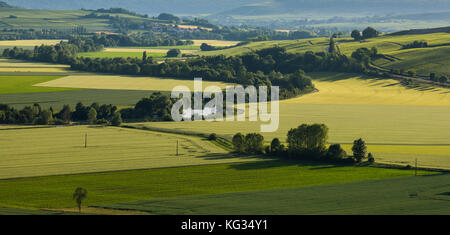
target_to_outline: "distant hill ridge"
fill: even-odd
[[[414,29],[401,31],[389,34],[392,35],[406,35],[423,34],[442,33],[450,33],[450,26],[446,26],[448,27],[431,28],[425,29]]]
[[[7,2],[0,1],[0,8],[14,8],[14,7],[6,3]]]

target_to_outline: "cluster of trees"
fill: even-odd
[[[156,47],[161,46],[173,46],[192,45],[195,43],[191,40],[183,40],[171,38],[165,37],[167,38],[159,37],[148,37],[147,34],[132,34],[128,35],[116,34],[107,35],[105,34],[101,34],[86,38],[84,40],[92,39],[95,44],[100,44],[106,47],[134,46]]]
[[[360,40],[364,40],[365,39],[377,37],[379,34],[379,32],[375,29],[371,27],[366,27],[368,28],[364,29],[362,33],[357,29],[353,30],[351,33],[351,37],[358,41]]]
[[[430,80],[432,81],[441,83],[445,83],[449,82],[449,79],[445,76],[443,75],[439,77],[437,77],[435,73],[430,73]]]
[[[69,39],[73,34],[77,34],[81,35],[86,33],[86,29],[82,26],[78,26],[64,31],[63,30],[49,29],[15,29],[5,28],[0,31],[0,40],[25,40],[46,39]]]
[[[402,49],[421,48],[423,48],[428,47],[428,43],[425,41],[419,41],[417,40],[413,42],[402,46]]]
[[[45,62],[64,64],[71,64],[73,61],[77,53],[83,52],[98,51],[103,49],[103,45],[97,44],[91,39],[82,40],[79,38],[73,38],[66,42],[61,41],[58,45],[46,45],[36,46],[33,50],[29,50],[17,47],[4,49],[2,56],[7,57],[26,60],[31,60]]]
[[[327,149],[326,145],[328,138],[328,128],[323,124],[315,124],[311,125],[303,124],[298,127],[292,129],[288,132],[287,139],[287,147],[281,143],[278,138],[274,138],[269,146],[264,147],[264,137],[259,134],[254,133],[246,135],[239,133],[233,136],[232,142],[234,147],[234,151],[239,153],[254,154],[265,154],[282,158],[286,158],[300,160],[312,160],[334,162],[344,162],[349,163],[362,162],[365,158],[369,162],[374,162],[375,160],[372,154],[367,152],[367,146],[364,140],[360,139],[354,141],[352,149],[353,156],[348,156],[345,150],[343,150],[340,144],[332,144]]]
[[[157,19],[161,20],[168,21],[172,22],[177,23],[181,22],[181,19],[178,17],[172,14],[166,13],[162,13],[158,15]]]
[[[233,136],[233,137],[232,141],[234,149],[234,151],[238,153],[255,154],[263,154],[264,146],[264,138],[261,134],[255,133],[251,133],[246,135],[240,134],[242,133],[238,133]]]
[[[351,57],[358,61],[359,62],[363,63],[366,66],[368,66],[371,60],[375,59],[378,55],[378,51],[376,47],[372,47],[370,50],[367,48],[359,48],[355,51],[352,53]]]
[[[172,121],[171,112],[171,107],[177,100],[170,98],[170,96],[159,92],[155,92],[148,97],[143,98],[138,102],[136,104],[133,108],[128,108],[120,110],[121,116],[123,119],[130,120],[161,121]]]
[[[99,13],[103,13],[120,14],[124,14],[133,16],[137,16],[141,17],[148,18],[148,16],[146,13],[145,15],[139,14],[135,12],[122,8],[111,8],[107,9],[102,8],[95,10],[91,10],[92,12]]]
[[[38,103],[31,106],[27,106],[19,110],[11,106],[4,104],[0,104],[0,124],[33,124],[38,125],[61,124],[68,124],[72,122],[94,124],[110,124],[118,127],[124,120],[166,121],[172,121],[171,114],[171,107],[176,100],[171,98],[167,95],[157,92],[148,97],[143,98],[132,108],[123,109],[119,111],[116,106],[109,104],[100,105],[96,103],[86,106],[80,102],[76,104],[75,109],[73,109],[68,105],[64,105],[61,110],[56,111],[51,107],[48,109],[43,109]]]

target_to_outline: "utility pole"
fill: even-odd
[[[87,148],[87,132],[85,135],[85,148]]]

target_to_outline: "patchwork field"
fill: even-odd
[[[402,86],[393,80],[376,79],[357,76],[350,74],[339,74],[318,73],[312,75],[316,78],[314,82],[319,91],[299,98],[282,101],[280,105],[280,125],[278,131],[273,133],[262,133],[268,142],[277,137],[284,141],[289,130],[303,123],[325,123],[330,129],[329,143],[351,144],[355,139],[362,137],[369,143],[369,151],[373,151],[378,161],[404,165],[411,164],[418,158],[422,166],[450,169],[450,124],[447,119],[450,115],[450,99],[448,99],[449,91],[443,88],[411,89]],[[250,122],[188,122],[172,123],[139,123],[134,126],[146,126],[183,131],[190,131],[208,133],[214,132],[229,138],[237,132],[247,133],[260,131],[261,122]]]
[[[0,206],[24,208],[72,208],[76,206],[72,198],[73,190],[77,187],[87,188],[89,195],[84,203],[90,206],[155,199],[162,200],[170,198],[250,191],[292,188],[370,180],[376,180],[409,176],[414,174],[412,170],[387,169],[368,167],[360,167],[340,165],[322,165],[314,163],[295,163],[283,161],[261,161],[244,163],[222,164],[169,168],[87,174],[38,177],[4,180],[0,180]],[[419,175],[429,174],[431,173],[419,171]],[[209,205],[205,200],[205,206]]]
[[[0,46],[3,47],[5,46],[10,47],[15,47],[13,46],[22,47],[31,47],[45,45],[55,45],[61,42],[66,40],[10,40],[8,41],[0,41]]]
[[[153,214],[199,214],[203,215],[212,214],[221,214],[225,215],[236,214],[246,215],[255,214],[297,215],[302,214],[312,215],[317,214],[332,214],[337,215],[348,214],[359,215],[364,214],[379,215],[446,214],[450,213],[449,198],[450,187],[448,183],[450,179],[450,174],[433,176],[410,177],[372,181],[288,189],[224,194],[160,200],[154,200],[140,201],[104,206],[106,208],[146,211]]]
[[[69,70],[70,66],[66,65],[61,65],[45,63],[33,62],[27,62],[18,60],[6,59],[0,59],[0,74],[10,74],[14,75],[16,73],[34,73],[29,75],[45,73],[62,74],[73,73],[75,72]]]
[[[0,130],[0,140],[2,144],[2,155],[0,159],[0,179],[22,177],[65,174],[151,168],[222,163],[255,160],[248,157],[235,157],[230,155],[224,150],[210,142],[196,137],[190,137],[178,135],[109,127],[97,127],[76,126],[68,127],[6,129]],[[88,147],[85,149],[85,134],[88,134]],[[179,144],[179,156],[176,156],[176,150],[177,140]]]
[[[450,40],[450,33],[434,33],[423,35],[409,35],[393,36],[387,35],[362,41],[355,41],[351,38],[342,38],[336,39],[340,52],[349,56],[357,49],[363,47],[369,48],[376,47],[379,53],[392,56],[396,59],[392,61],[382,59],[376,59],[375,64],[381,67],[416,71],[418,75],[427,76],[432,72],[439,76],[450,76],[450,65],[448,61],[450,61],[450,48],[449,44]],[[278,41],[253,42],[249,44],[234,48],[218,51],[200,52],[200,55],[208,56],[213,55],[223,54],[228,56],[241,54],[265,48],[272,47],[276,45],[285,48],[288,52],[295,53],[304,53],[308,51],[321,52],[328,50],[329,38],[314,38],[309,39]],[[401,46],[417,41],[426,41],[430,47],[403,50]]]
[[[170,91],[177,86],[186,86],[193,90],[193,80],[181,80],[165,78],[123,76],[109,75],[79,76],[75,75],[73,76],[69,76],[43,83],[37,84],[34,86],[41,87],[51,87],[78,88],[101,89],[130,90],[140,90],[163,91]],[[220,82],[203,82],[203,86],[217,86],[224,89],[228,84]]]

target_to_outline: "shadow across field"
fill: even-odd
[[[262,157],[259,159],[263,159],[267,161],[253,162],[243,163],[230,165],[229,169],[244,170],[256,170],[273,168],[291,166],[307,166],[311,170],[321,170],[334,168],[345,167],[351,166],[351,164],[343,164],[327,163],[324,166],[324,162],[303,161],[285,160],[279,160],[271,158],[266,158]]]

